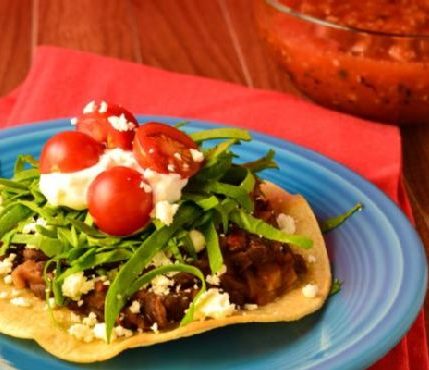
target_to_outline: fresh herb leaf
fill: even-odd
[[[248,214],[241,210],[232,211],[230,215],[230,220],[241,228],[247,231],[252,234],[258,235],[264,237],[268,239],[290,244],[303,248],[307,249],[312,247],[313,241],[307,237],[299,235],[289,235],[283,232],[271,225],[267,223]]]
[[[219,204],[219,199],[215,196],[207,196],[196,194],[183,194],[182,199],[183,200],[189,200],[193,202],[198,206],[204,211],[207,211],[214,208]]]
[[[332,283],[330,291],[329,296],[332,296],[338,293],[341,289],[343,282],[341,281],[337,278],[336,277]]]
[[[209,264],[212,274],[218,273],[223,265],[223,258],[219,244],[218,235],[214,224],[215,223],[211,222],[203,229],[206,242],[206,248]]]
[[[275,155],[275,151],[271,149],[264,155],[264,156],[257,160],[250,162],[243,163],[242,166],[246,167],[248,169],[253,173],[261,172],[262,171],[266,169],[277,169],[279,168],[276,162],[273,160]]]
[[[176,122],[178,123],[174,124],[174,127],[179,128],[183,127],[191,123],[189,122],[191,121],[183,120],[185,121]]]
[[[216,128],[214,129],[204,130],[190,134],[190,136],[195,142],[199,143],[203,141],[215,139],[224,139],[222,138],[231,139],[235,139],[247,141],[251,141],[251,135],[247,130],[235,128]]]
[[[27,219],[33,215],[34,215],[34,212],[28,208],[20,204],[12,204],[9,206],[4,208],[0,214],[0,238],[2,238],[7,232],[11,230],[20,222]]]
[[[249,211],[253,211],[253,201],[251,198],[249,193],[241,186],[236,186],[215,181],[215,182],[208,183],[202,186],[202,190],[211,193],[219,194],[235,200],[245,209]]]
[[[0,185],[5,187],[11,190],[13,189],[28,190],[28,187],[20,183],[15,181],[9,180],[2,178],[0,178]]]
[[[24,171],[26,164],[30,165],[30,167],[34,168],[38,168],[38,162],[33,156],[29,155],[18,155],[14,166],[14,173],[15,177],[18,173]]]
[[[32,234],[18,234],[18,233],[12,236],[11,242],[15,244],[34,245],[40,249],[49,257],[54,257],[61,254],[67,249],[67,245],[63,241],[56,238],[50,238],[42,235]]]
[[[363,209],[363,205],[360,203],[358,203],[346,212],[342,214],[329,219],[322,222],[320,226],[321,227],[321,231],[325,234],[338,227],[342,224],[348,219],[356,212],[360,211]]]
[[[136,250],[134,254],[121,268],[108,290],[105,303],[105,316],[107,335],[110,339],[110,334],[113,328],[114,323],[120,311],[130,296],[129,289],[131,285],[139,276],[156,253],[165,247],[171,237],[186,224],[191,224],[202,215],[200,210],[196,207],[186,204],[182,204],[175,217],[172,225],[164,226],[154,232],[142,243],[141,247]]]

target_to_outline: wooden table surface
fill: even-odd
[[[29,0],[0,0],[0,95],[4,95],[22,82],[29,69],[34,49],[37,45],[46,44],[82,50],[158,67],[177,72],[206,76],[252,87],[264,88],[295,93],[286,74],[267,55],[264,46],[257,36],[249,0]],[[417,228],[428,251],[429,246],[429,126],[401,127],[403,146],[403,164],[404,180],[412,205]],[[425,304],[426,316],[429,319],[429,299]]]

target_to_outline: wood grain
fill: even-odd
[[[144,1],[132,0],[133,12],[137,19],[137,26],[140,42],[142,61],[147,64],[182,73],[195,74],[239,83],[246,84],[245,76],[242,70],[220,7],[217,1],[185,0]]]
[[[128,0],[37,0],[33,0],[37,3],[35,7],[37,11],[35,15],[36,29],[35,39],[37,44],[47,44],[72,48],[84,51],[88,51],[137,62],[141,61],[135,25]]]
[[[218,0],[229,33],[236,53],[238,57],[247,85],[251,87],[261,88],[265,88],[298,94],[297,90],[293,86],[287,74],[270,56],[271,54],[260,36],[257,29],[255,16],[251,0]]]
[[[31,62],[32,38],[32,0],[2,0],[0,3],[0,44],[1,48],[0,59],[0,95],[4,95],[17,86],[23,80],[27,73]]]

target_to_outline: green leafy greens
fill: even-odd
[[[298,235],[288,235],[271,225],[253,216],[254,202],[252,194],[259,179],[257,174],[266,169],[278,168],[274,160],[274,150],[269,150],[262,158],[240,165],[233,163],[235,157],[232,148],[244,141],[252,140],[247,130],[226,127],[194,132],[190,136],[199,144],[216,139],[216,145],[202,149],[206,160],[200,171],[190,179],[183,192],[179,208],[171,225],[164,225],[158,220],[153,220],[142,230],[133,235],[125,237],[113,237],[97,229],[88,211],[77,211],[62,207],[51,207],[39,189],[39,174],[37,161],[32,156],[21,156],[17,158],[12,179],[0,179],[0,194],[2,201],[0,208],[0,256],[16,246],[31,245],[43,251],[48,258],[44,274],[47,287],[47,298],[53,295],[58,306],[67,304],[67,297],[63,297],[62,286],[66,278],[73,274],[82,272],[88,276],[113,273],[106,297],[104,311],[107,338],[109,339],[119,314],[130,299],[138,290],[151,283],[152,279],[160,274],[184,272],[191,274],[201,281],[200,288],[181,321],[182,326],[193,320],[196,303],[206,289],[204,274],[191,263],[199,257],[189,233],[196,229],[204,233],[206,250],[211,274],[219,273],[224,264],[218,233],[227,233],[232,223],[250,233],[269,239],[305,248],[312,247],[312,239]],[[160,252],[174,256],[175,263],[156,267],[150,266],[154,258]],[[33,224],[33,232],[24,231],[28,224]],[[187,122],[179,122],[176,126],[182,127]],[[50,273],[54,267],[56,274]]]

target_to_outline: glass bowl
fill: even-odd
[[[395,34],[361,29],[345,26],[301,13],[286,5],[288,0],[254,0],[254,8],[258,27],[264,39],[289,74],[294,85],[306,96],[318,103],[332,109],[349,113],[374,120],[398,124],[429,123],[429,35]]]

